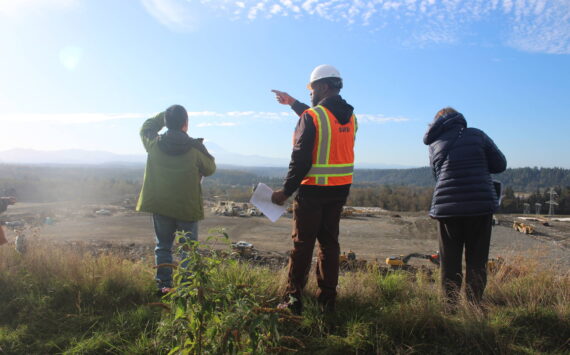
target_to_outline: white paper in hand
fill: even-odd
[[[276,222],[286,210],[286,207],[277,205],[271,202],[271,198],[273,191],[271,188],[263,183],[259,183],[256,188],[250,200],[250,202],[258,208],[267,218],[273,222]]]

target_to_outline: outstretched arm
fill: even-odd
[[[272,92],[276,94],[276,99],[280,104],[287,105],[291,106],[291,107],[299,117],[301,116],[303,112],[309,108],[311,108],[309,106],[305,104],[300,102],[288,94],[288,93],[277,90],[272,90]]]

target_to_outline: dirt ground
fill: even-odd
[[[67,204],[26,204],[22,203],[11,207],[1,218],[6,221],[24,220],[28,225],[37,223],[36,234],[48,240],[69,243],[79,242],[117,244],[150,251],[154,242],[154,234],[150,215],[135,212],[124,207],[114,206]],[[437,233],[437,223],[422,213],[391,213],[387,212],[373,217],[350,217],[341,220],[341,247],[343,252],[354,251],[358,258],[383,261],[388,256],[404,255],[412,252],[431,253],[438,250]],[[570,270],[570,222],[552,222],[550,226],[543,226],[538,223],[531,223],[536,226],[536,235],[526,235],[512,230],[512,223],[516,216],[510,215],[498,215],[499,225],[494,227],[491,248],[491,257],[501,256],[509,259],[518,255],[541,259],[541,263],[559,265],[564,272]],[[207,211],[205,220],[200,223],[199,239],[205,239],[210,229],[218,227],[225,228],[232,241],[246,241],[254,244],[257,249],[263,252],[285,255],[291,247],[290,237],[292,220],[288,214],[274,224],[263,217],[234,217],[218,216]],[[111,216],[97,216],[94,211],[104,208],[111,212]],[[13,240],[18,232],[8,229],[8,240]],[[50,225],[44,223],[47,216],[55,222]],[[418,260],[413,263],[424,264],[424,260]]]

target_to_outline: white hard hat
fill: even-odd
[[[309,90],[310,88],[311,83],[324,78],[335,78],[342,79],[338,70],[334,67],[332,65],[328,65],[324,64],[325,65],[320,65],[318,66],[312,71],[309,82],[308,86]]]

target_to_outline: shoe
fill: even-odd
[[[277,305],[277,309],[284,310],[288,310],[292,312],[293,314],[297,315],[301,315],[303,307],[302,308],[302,303],[294,298],[295,297],[290,297],[290,301],[285,301]]]
[[[318,295],[317,300],[319,305],[319,309],[320,309],[322,313],[334,313],[335,311],[336,297],[336,291],[335,293],[327,292],[321,290]]]
[[[330,300],[326,302],[319,302],[319,307],[322,313],[329,314],[331,314],[335,312],[335,302],[334,300]]]
[[[166,295],[174,291],[174,289],[169,287],[162,287],[157,290],[157,296],[161,297]]]

